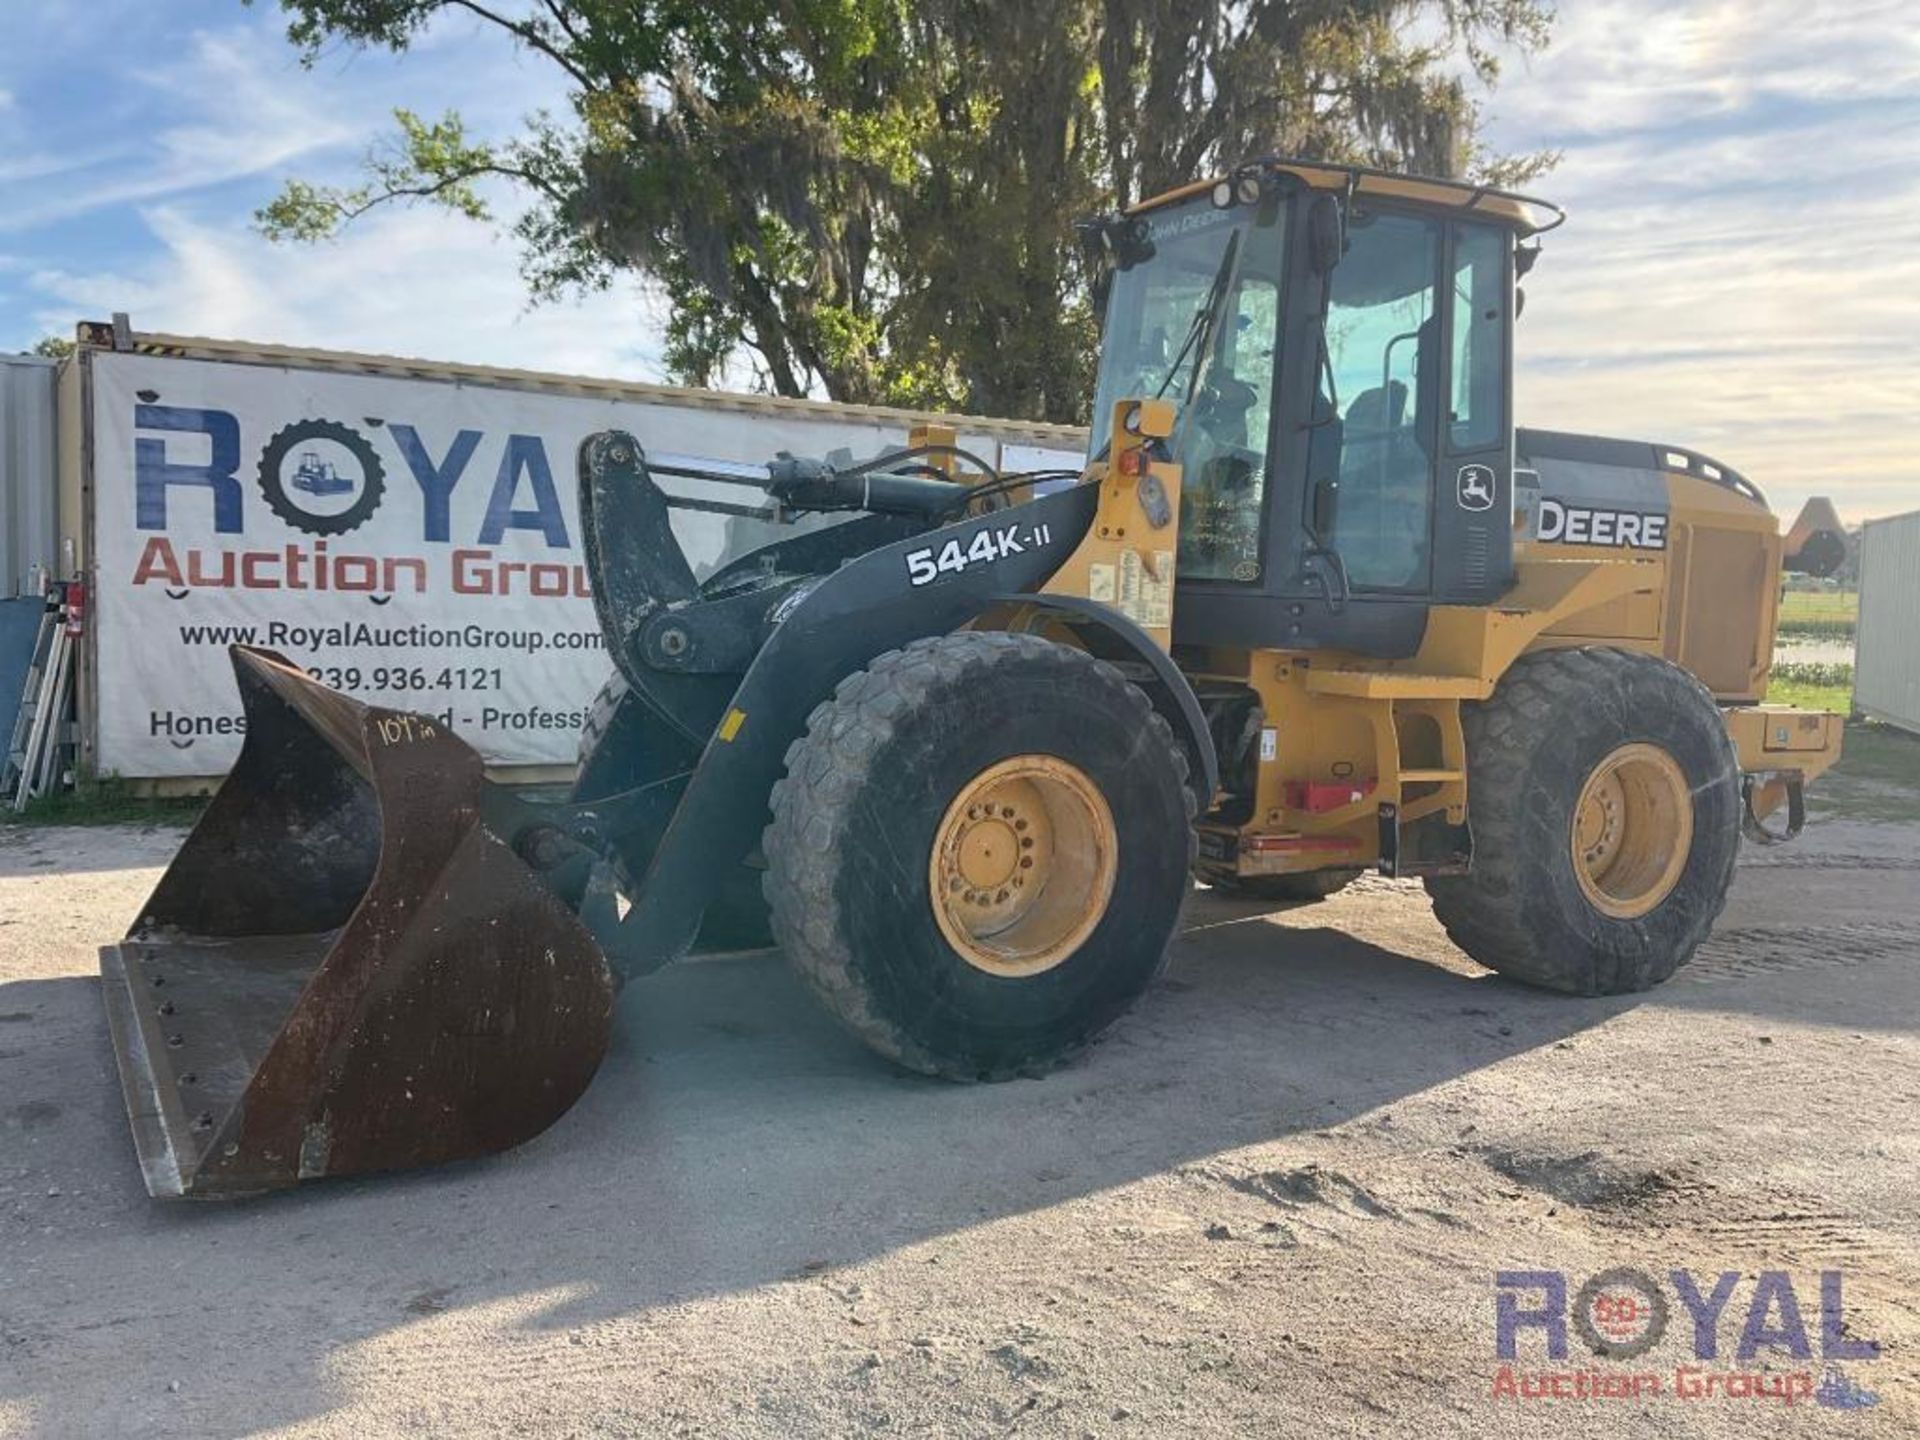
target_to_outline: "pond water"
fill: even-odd
[[[1853,640],[1819,639],[1804,637],[1780,637],[1776,642],[1775,663],[1828,664],[1854,664],[1855,648]]]

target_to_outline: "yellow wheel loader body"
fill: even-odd
[[[432,721],[330,692],[270,653],[235,649],[249,735],[237,765],[125,939],[101,952],[109,1016],[148,1188],[157,1196],[232,1196],[313,1179],[488,1154],[537,1134],[580,1095],[607,1044],[615,986],[674,960],[706,933],[772,934],[825,1005],[879,1052],[910,1068],[965,1081],[1044,1072],[1095,1040],[1161,972],[1191,874],[1251,896],[1316,899],[1364,870],[1424,879],[1446,930],[1476,960],[1528,984],[1592,995],[1656,985],[1688,960],[1724,903],[1739,838],[1789,839],[1804,819],[1803,788],[1839,756],[1842,718],[1766,704],[1781,570],[1830,568],[1845,544],[1819,505],[1785,538],[1757,488],[1726,466],[1677,447],[1515,428],[1510,395],[1518,284],[1560,213],[1545,202],[1455,183],[1270,159],[1084,226],[1106,305],[1094,444],[1082,472],[1000,475],[937,431],[865,462],[778,457],[762,470],[648,454],[620,431],[590,437],[579,456],[582,529],[597,610],[619,678],[596,709],[571,800],[537,804],[486,783],[475,753]],[[841,510],[846,522],[793,534],[697,581],[668,524],[678,503],[771,519]],[[741,505],[677,496],[682,480],[746,486]]]

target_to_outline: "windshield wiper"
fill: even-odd
[[[1217,326],[1218,316],[1226,296],[1241,233],[1237,228],[1230,236],[1202,307],[1196,313],[1188,333],[1161,383],[1154,393],[1156,399],[1164,396],[1190,352],[1197,352],[1195,362],[1183,401],[1190,402],[1199,382],[1202,369],[1201,359]]]

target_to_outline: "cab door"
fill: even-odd
[[[1356,214],[1345,253],[1334,272],[1326,322],[1328,374],[1319,400],[1338,420],[1316,429],[1310,470],[1337,479],[1339,494],[1332,538],[1354,595],[1439,603],[1475,603],[1494,599],[1511,584],[1512,446],[1510,418],[1511,232],[1497,225],[1385,211]]]
[[[1318,422],[1311,431],[1309,469],[1314,485],[1337,482],[1338,498],[1328,539],[1339,557],[1354,599],[1424,601],[1431,594],[1435,466],[1440,442],[1444,350],[1442,290],[1444,223],[1425,214],[1358,208],[1350,215],[1345,252],[1333,272],[1325,322],[1325,359],[1315,402]]]
[[[1312,240],[1313,212],[1334,202],[1328,195],[1294,206],[1295,238],[1289,247],[1280,362],[1267,445],[1270,477],[1260,563],[1225,580],[1181,561],[1173,630],[1176,644],[1342,651],[1386,657],[1412,655],[1424,635],[1432,585],[1432,511],[1444,350],[1440,303],[1445,221],[1417,211],[1356,205],[1345,217],[1344,242],[1332,254]]]
[[[1342,651],[1384,658],[1410,657],[1421,646],[1431,605],[1487,603],[1510,588],[1512,577],[1512,429],[1510,416],[1512,231],[1419,208],[1361,202],[1348,214],[1343,247],[1329,269],[1317,268],[1303,234],[1290,249],[1279,372],[1270,429],[1266,525],[1260,540],[1262,563],[1223,576],[1182,559],[1173,630],[1176,644]]]
[[[1511,408],[1513,277],[1511,231],[1496,225],[1455,220],[1449,227],[1441,321],[1445,345],[1444,405],[1439,406],[1437,462],[1433,491],[1431,596],[1436,603],[1473,604],[1490,602],[1512,586],[1513,470]]]

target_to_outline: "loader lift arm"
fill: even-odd
[[[588,568],[611,635],[627,637],[614,656],[627,680],[663,714],[704,729],[707,739],[678,806],[643,875],[634,875],[635,902],[617,926],[596,931],[617,969],[644,974],[686,953],[721,875],[752,849],[765,822],[765,800],[810,712],[844,679],[880,653],[959,629],[996,605],[1024,599],[1066,616],[1108,650],[1149,668],[1211,791],[1217,771],[1203,716],[1183,676],[1143,631],[1105,607],[1034,595],[1075,551],[1093,523],[1100,487],[1079,484],[1004,510],[931,528],[900,515],[878,515],[785,541],[734,563],[715,582],[762,570],[762,584],[735,594],[650,606],[655,589],[630,556],[655,553],[660,540],[642,539],[629,550],[630,536],[664,524],[666,506],[638,445],[616,432],[587,440],[582,449],[583,505],[597,516],[589,533]],[[928,551],[977,558],[933,583],[917,583],[911,555]],[[954,508],[951,484],[922,479],[942,504],[923,506],[921,516]],[[624,537],[612,555],[592,539],[602,534]],[[810,572],[788,577],[784,565],[803,557]],[[728,661],[748,659],[737,685]]]

